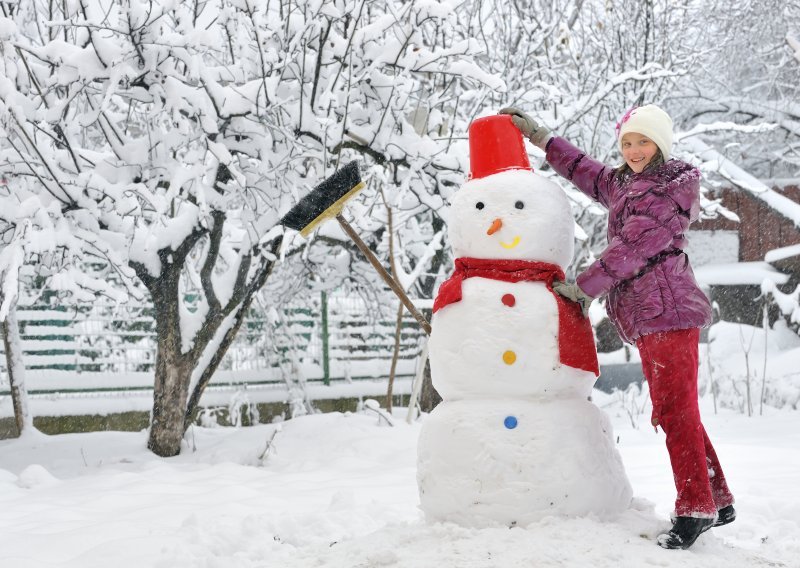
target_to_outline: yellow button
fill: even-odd
[[[516,354],[512,351],[506,351],[503,355],[503,360],[506,364],[511,365],[515,363],[516,359]]]

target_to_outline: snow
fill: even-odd
[[[10,18],[0,17],[0,40],[5,41],[11,40],[15,36],[17,32],[17,28],[15,23]]]
[[[761,285],[761,289],[762,295],[769,296],[771,301],[777,305],[784,316],[788,316],[788,320],[794,323],[800,323],[800,285],[796,286],[794,291],[789,293],[785,293],[778,289],[776,283],[771,280],[765,280]]]
[[[759,285],[766,279],[772,280],[778,284],[783,284],[787,282],[789,277],[773,268],[768,262],[760,261],[749,262],[710,264],[698,267],[694,270],[697,281],[701,286],[718,285]]]
[[[141,390],[129,390],[96,392],[28,394],[28,402],[33,416],[105,415],[123,412],[149,412],[153,407],[152,375],[143,373],[140,376],[149,378],[149,389],[142,385]],[[250,403],[280,403],[290,400],[290,388],[285,382],[260,384],[255,382],[245,384],[247,373],[238,372],[238,381],[223,385],[213,381],[203,394],[202,405],[208,407],[226,406],[242,392],[246,392]],[[339,381],[326,386],[320,381],[306,383],[305,391],[312,400],[323,400],[385,395],[387,388],[387,378],[373,380],[361,379],[350,382]],[[411,376],[396,376],[393,391],[397,395],[411,393]],[[0,395],[0,417],[14,416],[10,397]],[[401,359],[397,373],[413,373],[413,364]],[[36,376],[37,371],[27,371],[26,377]],[[65,380],[70,377],[65,372]],[[250,380],[257,380],[251,375]]]
[[[684,250],[688,256],[694,269],[708,264],[735,263],[739,261],[739,235],[737,230],[690,230],[687,235],[688,243]]]
[[[416,442],[421,423],[407,424],[398,418],[390,428],[373,413],[312,415],[277,424],[245,428],[193,428],[182,456],[160,459],[145,449],[146,433],[103,432],[52,436],[35,435],[0,442],[0,558],[4,567],[27,568],[49,566],[90,568],[193,567],[377,567],[492,566],[722,568],[763,566],[796,567],[800,544],[798,472],[800,468],[800,412],[768,410],[763,417],[747,417],[727,409],[715,415],[709,398],[701,400],[704,418],[737,499],[738,519],[731,525],[705,533],[689,552],[661,550],[653,538],[667,526],[674,492],[663,436],[642,423],[635,427],[618,397],[595,392],[595,402],[608,410],[635,496],[632,508],[612,520],[549,517],[522,527],[463,528],[451,523],[425,523],[419,511],[416,482]],[[271,448],[263,460],[259,459],[271,438]]]
[[[800,63],[800,40],[795,38],[789,33],[787,33],[786,38],[787,43],[793,52],[792,54],[795,59]]]
[[[800,255],[800,243],[798,244],[792,245],[771,250],[766,253],[764,259],[767,263],[772,263],[789,258]]]
[[[437,251],[441,249],[444,232],[440,231],[434,235],[419,258],[413,270],[409,273],[405,272],[402,267],[398,265],[396,277],[404,291],[408,291],[419,279],[422,274],[429,269],[430,263]],[[415,305],[419,307],[415,300]]]
[[[700,158],[706,162],[701,167],[705,172],[711,168],[722,177],[735,185],[748,191],[755,197],[765,202],[772,208],[794,223],[796,227],[800,228],[800,203],[795,202],[769,187],[726,158],[719,152],[696,137],[687,137],[680,140],[680,145],[693,152]]]
[[[780,121],[781,127],[741,127],[717,147],[742,145],[743,162],[790,176],[793,140],[763,140],[764,128],[796,134],[796,89],[762,109],[770,85],[795,85],[791,74],[772,72],[766,81],[758,71],[785,68],[776,57],[800,58],[798,38],[771,24],[794,21],[786,9],[751,35],[741,34],[722,53],[740,56],[743,45],[765,46],[728,68],[715,51],[729,30],[725,19],[709,37],[715,50],[685,40],[698,34],[679,17],[648,20],[678,47],[676,68],[656,59],[637,70],[626,56],[610,67],[606,53],[626,53],[612,11],[576,10],[567,25],[540,25],[499,3],[478,5],[478,18],[455,16],[459,1],[421,0],[389,13],[382,3],[328,3],[316,0],[282,18],[275,3],[188,3],[166,0],[151,13],[143,3],[62,2],[56,19],[42,11],[12,10],[0,22],[4,51],[0,106],[12,121],[0,128],[8,141],[26,137],[30,143],[4,149],[6,172],[16,184],[9,197],[35,195],[42,205],[26,238],[25,258],[69,252],[69,267],[48,282],[48,289],[70,290],[78,300],[112,292],[81,271],[85,259],[108,258],[133,292],[136,283],[130,260],[157,276],[163,267],[157,251],[176,248],[192,233],[208,226],[209,210],[228,213],[235,230],[225,234],[226,245],[245,251],[237,234],[246,229],[250,242],[267,242],[281,202],[329,166],[330,152],[345,136],[370,147],[386,180],[406,177],[423,213],[439,207],[465,170],[462,134],[471,118],[499,107],[503,99],[524,101],[553,127],[572,128],[593,154],[613,145],[598,121],[627,106],[630,82],[643,97],[688,70],[716,85],[703,96],[736,115]],[[46,437],[30,431],[20,440],[0,442],[0,567],[53,566],[388,566],[733,566],[798,565],[798,412],[768,410],[764,417],[747,418],[726,408],[713,415],[709,398],[703,400],[709,427],[738,497],[742,520],[706,535],[690,552],[662,551],[652,542],[671,508],[671,482],[662,436],[637,425],[647,405],[595,394],[595,402],[610,412],[619,448],[637,496],[629,510],[614,519],[539,517],[526,527],[469,529],[421,520],[415,480],[419,423],[390,427],[374,413],[315,415],[253,428],[192,428],[183,456],[161,460],[145,450],[146,433],[96,433]],[[151,392],[134,395],[31,396],[31,415],[151,409]],[[718,327],[710,351],[727,356],[713,370],[726,386],[759,356],[759,341],[751,342],[750,363],[739,348],[759,331],[744,326]],[[800,226],[800,207],[705,147],[706,165],[767,202]],[[204,403],[286,399],[292,395],[287,385],[240,385],[252,375],[238,372],[227,386],[211,386]],[[781,401],[800,392],[797,345],[776,352],[768,348],[771,396]],[[780,277],[761,264],[729,270],[714,266],[707,277],[766,285]],[[687,11],[694,22],[731,12],[731,22],[751,22],[761,11]],[[690,115],[715,114],[678,86],[674,99]],[[418,132],[407,126],[406,111],[415,99],[423,101],[428,119]],[[385,391],[385,382],[356,382],[331,389],[361,395]],[[234,178],[221,193],[211,172],[220,159]],[[358,204],[359,229],[380,227],[368,204]],[[359,270],[345,253],[332,271],[341,279]],[[734,100],[724,91],[728,71],[746,93]],[[426,270],[432,247],[421,255],[404,285]],[[798,306],[797,294],[781,296],[771,289],[781,307]],[[7,302],[17,294],[17,277],[5,279]],[[311,398],[332,394],[319,384],[307,386]],[[3,199],[4,212],[20,213],[12,199]],[[309,377],[310,364],[300,361],[296,375]],[[75,203],[62,218],[58,199]],[[788,331],[768,346],[797,338]],[[330,48],[320,37],[327,18]],[[312,77],[319,99],[308,101]],[[196,329],[184,318],[184,339]],[[347,376],[361,374],[359,366],[346,366]],[[487,416],[476,411],[472,428]],[[44,377],[30,373],[31,387]],[[225,284],[214,278],[221,299]],[[776,49],[775,38],[791,50]],[[643,29],[633,21],[627,32]]]
[[[788,328],[784,320],[779,319],[766,335],[761,327],[725,322],[720,322],[709,329],[709,343],[701,346],[700,365],[701,389],[708,390],[711,382],[716,393],[718,403],[745,413],[749,405],[754,413],[761,413],[760,399],[762,394],[767,408],[790,408],[796,410],[800,407],[800,371],[797,363],[800,359],[800,337]]]
[[[16,240],[0,250],[0,273],[2,276],[2,283],[0,283],[0,320],[5,319],[17,300],[19,287],[19,272],[24,260],[23,253],[23,249],[18,240]]]

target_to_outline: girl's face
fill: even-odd
[[[652,160],[658,151],[658,146],[650,139],[638,133],[632,132],[628,132],[623,136],[621,145],[623,157],[630,168],[636,173],[641,173]]]

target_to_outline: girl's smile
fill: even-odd
[[[658,152],[658,146],[649,138],[635,132],[628,132],[622,138],[621,144],[623,157],[630,168],[636,173],[641,173],[652,160]]]

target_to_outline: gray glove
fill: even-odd
[[[585,293],[576,283],[570,283],[559,281],[554,281],[552,287],[555,292],[567,299],[580,304],[584,317],[588,317],[589,307],[594,299],[594,298]]]
[[[500,109],[499,114],[506,114],[511,115],[512,121],[525,137],[529,139],[533,144],[542,149],[545,149],[547,143],[552,137],[550,130],[536,122],[534,119],[519,109],[512,107]]]

